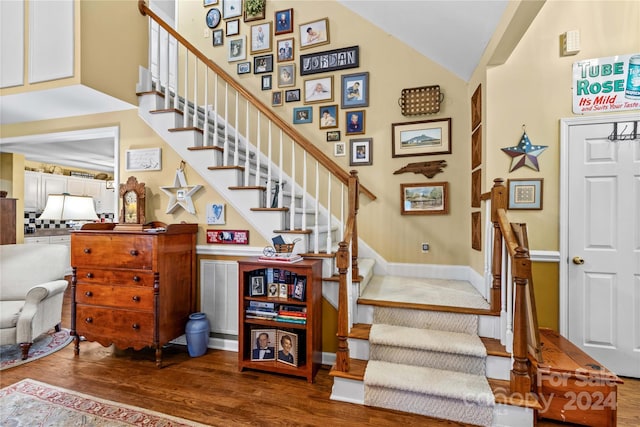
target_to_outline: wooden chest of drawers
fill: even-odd
[[[195,249],[197,224],[172,224],[165,227],[167,231],[155,233],[142,232],[113,231],[111,225],[100,224],[94,229],[86,225],[82,230],[72,232],[71,238],[72,290],[72,333],[75,337],[75,354],[79,354],[80,336],[89,341],[96,341],[105,346],[113,344],[120,349],[131,348],[137,350],[147,347],[155,348],[158,368],[162,363],[161,346],[183,334],[190,313],[196,311],[196,258]]]

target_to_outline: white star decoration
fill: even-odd
[[[183,168],[178,168],[176,173],[173,186],[166,186],[160,187],[161,190],[171,197],[170,198],[167,208],[166,213],[172,213],[176,208],[181,207],[191,214],[195,214],[195,209],[191,197],[195,193],[203,186],[201,185],[189,186],[187,184]]]

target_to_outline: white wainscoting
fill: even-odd
[[[201,305],[200,310],[207,314],[211,327],[211,332],[216,333],[232,335],[238,335],[238,265],[236,261],[214,260],[205,259],[200,261],[200,287]]]

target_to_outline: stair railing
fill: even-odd
[[[507,215],[507,190],[501,178],[494,179],[494,185],[491,191],[491,220],[493,224],[492,255],[491,269],[492,283],[490,294],[492,311],[501,311],[502,331],[501,341],[508,351],[512,353],[513,362],[510,378],[511,392],[525,394],[531,391],[533,375],[529,360],[529,354],[541,362],[540,342],[533,290],[533,281],[526,228],[526,224],[509,222]]]
[[[351,206],[344,206],[344,191],[349,187],[351,176],[308,139],[245,88],[223,69],[197,49],[150,9],[143,0],[138,1],[139,12],[150,18],[149,70],[155,91],[164,97],[164,110],[170,110],[183,115],[183,119],[172,131],[195,131],[201,137],[194,142],[194,149],[210,150],[220,157],[217,167],[237,169],[243,171],[243,186],[264,189],[266,195],[262,209],[289,210],[285,232],[298,232],[310,234],[310,228],[315,227],[312,253],[322,252],[333,253],[334,245],[332,234],[334,227],[331,206],[335,206],[338,228],[343,234],[345,213],[354,210]],[[373,200],[377,197],[363,185],[358,185],[358,190]],[[319,241],[319,229],[326,229],[326,242]],[[291,202],[286,207],[284,197],[287,192]],[[286,182],[285,169],[293,182]],[[307,215],[312,216],[313,221],[307,222]],[[324,207],[319,204],[320,200],[325,200]],[[320,182],[326,182],[321,189]],[[322,216],[324,223],[319,223]]]

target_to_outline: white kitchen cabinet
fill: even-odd
[[[40,199],[40,194],[41,174],[36,172],[25,171],[24,180],[24,211],[30,212],[39,211]]]

